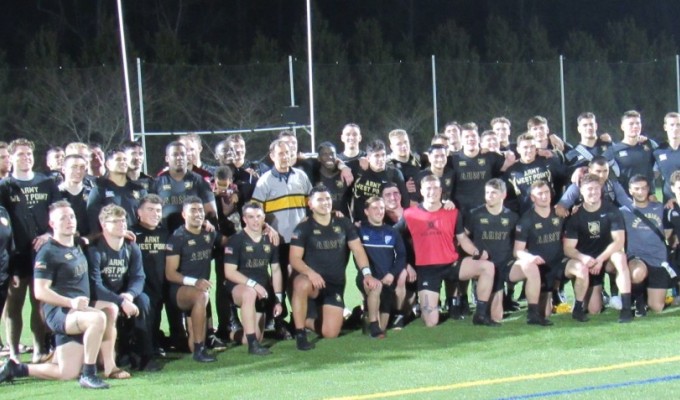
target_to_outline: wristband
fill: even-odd
[[[247,286],[253,288],[257,285],[257,283],[256,281],[252,279],[248,279],[246,283]]]
[[[371,271],[369,267],[364,267],[360,269],[363,276],[366,276],[371,275]]]
[[[183,285],[190,286],[195,286],[198,280],[198,279],[186,276],[185,276],[182,281]]]
[[[279,303],[283,303],[283,293],[275,293],[275,295]]]

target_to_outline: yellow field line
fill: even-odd
[[[357,400],[383,398],[407,395],[451,390],[499,384],[542,379],[583,374],[595,372],[602,372],[642,366],[646,366],[680,361],[680,356],[635,361],[606,366],[565,370],[543,373],[531,374],[500,378],[478,380],[447,385],[422,387],[360,395],[330,398],[327,400]]]

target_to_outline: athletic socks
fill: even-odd
[[[246,337],[249,348],[253,346],[253,343],[257,342],[257,339],[255,334],[246,334]]]
[[[83,364],[82,371],[82,375],[85,376],[92,376],[96,375],[96,364]]]

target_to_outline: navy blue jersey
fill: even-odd
[[[386,274],[391,273],[396,280],[406,265],[406,249],[402,238],[399,232],[391,226],[385,224],[377,226],[364,222],[359,229],[359,236],[369,259],[372,275],[378,279],[382,279]]]
[[[87,259],[89,268],[90,288],[93,300],[99,300],[111,302],[120,305],[124,299],[118,295],[122,293],[129,293],[135,298],[143,291],[145,276],[142,265],[141,251],[135,243],[124,242],[123,246],[118,250],[111,248],[103,237],[87,247]]]

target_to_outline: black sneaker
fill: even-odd
[[[376,339],[382,339],[386,337],[385,333],[376,323],[375,325],[371,325],[369,331],[370,329],[370,337]]]
[[[403,315],[399,314],[396,314],[392,323],[391,329],[396,330],[400,330],[404,328],[405,324],[405,319]]]
[[[139,368],[140,371],[151,372],[157,372],[161,370],[164,367],[152,358],[148,358],[150,359],[142,359]]]
[[[583,310],[580,311],[574,310],[572,312],[572,318],[577,321],[581,322],[585,322],[589,321],[589,319]]]
[[[110,386],[102,380],[102,379],[95,375],[88,376],[84,375],[81,375],[79,381],[80,387],[87,389],[108,389]]]
[[[313,343],[309,342],[306,335],[297,335],[296,340],[296,345],[297,349],[303,351],[307,351],[315,348],[315,346]]]
[[[625,310],[621,310],[620,315],[618,321],[620,323],[629,323],[633,321],[633,314],[632,310],[627,310],[623,309]]]
[[[208,335],[206,339],[206,346],[208,349],[223,350],[227,348],[226,344],[213,333],[213,334]]]
[[[7,360],[0,370],[0,383],[7,382],[13,383],[14,379],[14,373],[15,365],[18,365],[15,361],[11,359],[7,359]]]
[[[205,351],[205,349],[200,350],[202,351],[194,352],[193,356],[192,356],[194,361],[204,363],[208,363],[217,361],[216,357],[213,356],[209,354]]]
[[[480,325],[492,327],[499,327],[502,325],[498,322],[497,322],[486,316],[475,314],[473,317],[472,321],[474,325]]]
[[[643,300],[637,300],[635,306],[635,317],[645,317],[647,314],[647,309],[646,305]]]
[[[252,345],[250,345],[248,349],[248,353],[252,355],[260,355],[262,356],[271,354],[271,352],[268,348],[263,346],[259,342],[255,341]]]

